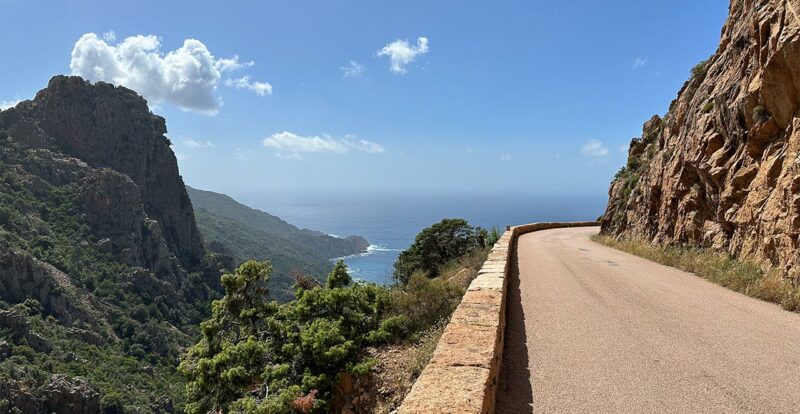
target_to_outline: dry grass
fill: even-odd
[[[356,381],[353,411],[357,413],[387,414],[392,412],[398,408],[420,374],[431,359],[446,324],[442,323],[427,331],[412,343],[396,344],[368,350],[368,355],[378,361],[367,376]]]
[[[717,284],[747,295],[767,301],[780,304],[786,309],[792,311],[800,311],[800,286],[795,286],[781,275],[777,270],[763,270],[758,264],[733,258],[708,249],[668,246],[655,246],[645,242],[634,240],[619,240],[606,236],[597,235],[592,237],[592,241],[659,263],[693,273]]]
[[[453,311],[460,302],[467,288],[485,261],[490,250],[487,248],[471,252],[441,268],[439,277],[430,279],[422,273],[413,275],[406,286],[394,288],[391,293],[390,311],[399,315],[405,315],[411,319],[412,332],[407,339],[378,348],[368,349],[367,356],[376,360],[368,375],[356,380],[349,407],[355,413],[387,414],[398,408],[418,377],[431,359]]]

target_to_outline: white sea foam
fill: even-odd
[[[401,249],[395,249],[382,246],[378,245],[370,244],[367,249],[367,253],[378,252],[399,252],[403,250]]]
[[[373,254],[385,252],[399,252],[403,249],[397,249],[389,248],[384,246],[372,244],[368,246],[367,251],[351,255],[344,256],[331,259],[333,262],[341,260],[345,260],[356,257],[362,257],[367,256]]]

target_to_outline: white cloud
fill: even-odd
[[[242,77],[237,79],[225,79],[225,85],[230,87],[234,87],[237,89],[248,89],[256,93],[257,95],[261,96],[272,95],[272,85],[266,82],[251,81],[250,75],[246,75]]]
[[[502,154],[500,158],[502,162],[510,162],[512,159],[512,155],[509,153],[504,153],[506,154]]]
[[[385,149],[379,144],[359,138],[353,135],[346,135],[344,139],[341,142],[348,147],[355,149],[359,151],[371,153],[384,153]]]
[[[301,154],[297,153],[285,154],[279,153],[275,153],[275,156],[279,158],[285,159],[298,160],[303,160],[304,158]]]
[[[619,152],[622,153],[627,154],[629,150],[630,146],[627,144],[621,144],[619,148]]]
[[[241,63],[238,56],[218,60],[200,40],[186,39],[181,47],[165,53],[161,52],[161,40],[153,35],[140,35],[128,37],[116,44],[110,35],[100,38],[94,33],[87,33],[80,37],[72,50],[70,66],[72,73],[93,81],[103,81],[125,86],[136,91],[154,103],[169,102],[184,110],[212,115],[217,113],[222,103],[214,95],[223,73],[251,66],[253,62]],[[250,82],[248,78],[245,86],[262,96],[272,89],[266,82]]]
[[[364,66],[355,61],[351,61],[346,65],[339,68],[342,73],[342,78],[346,79],[349,78],[354,79],[361,78],[366,70]]]
[[[245,63],[239,62],[239,56],[235,55],[231,58],[220,58],[216,60],[216,64],[217,68],[221,71],[232,71],[241,69],[255,65],[254,61],[244,62]]]
[[[178,152],[173,151],[177,160],[180,161],[185,161],[189,159],[190,157],[189,155]]]
[[[189,148],[197,149],[204,148],[214,148],[217,146],[210,142],[211,141],[200,142],[190,139],[187,139],[183,140],[183,145]]]
[[[299,153],[300,152],[329,152],[342,153],[346,152],[347,148],[344,144],[327,136],[313,136],[305,137],[286,131],[274,134],[262,141],[264,146],[283,151]]]
[[[608,148],[603,145],[601,141],[593,139],[581,147],[580,152],[583,155],[590,158],[602,158],[607,156],[609,152]]]
[[[647,58],[639,57],[637,57],[634,61],[632,65],[632,69],[637,69],[642,67],[646,65],[648,61]]]
[[[302,159],[301,153],[326,152],[344,154],[351,150],[355,150],[370,153],[382,153],[386,150],[379,144],[358,138],[352,135],[348,135],[343,138],[339,139],[334,138],[328,135],[316,136],[302,136],[286,131],[280,133],[276,133],[264,139],[263,146],[277,150],[276,156],[287,158]]]
[[[104,41],[108,42],[112,42],[116,41],[116,35],[114,31],[110,30],[102,34],[102,37]]]
[[[467,153],[474,153],[474,149],[471,147],[467,147],[466,150]]]
[[[418,56],[428,53],[429,49],[428,44],[428,39],[425,37],[418,37],[416,46],[411,45],[408,41],[399,39],[385,45],[382,49],[377,52],[377,56],[389,56],[391,64],[390,69],[393,72],[403,74],[407,72],[406,66],[416,60]]]
[[[18,100],[6,100],[0,101],[0,110],[6,110],[10,108],[14,107],[18,104],[24,100],[20,99]]]
[[[559,153],[557,152],[555,156],[556,161],[557,160],[560,160],[562,157],[561,153]]]

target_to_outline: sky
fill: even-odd
[[[74,74],[127,86],[146,96],[153,112],[164,116],[183,179],[194,187],[228,193],[456,193],[605,194],[612,176],[625,162],[627,146],[653,114],[664,114],[694,65],[714,53],[729,5],[726,0],[609,1],[345,1],[217,2],[0,0],[0,108],[34,96],[54,74]]]

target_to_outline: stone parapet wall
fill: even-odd
[[[511,227],[504,233],[492,249],[477,276],[472,282],[445,329],[431,360],[415,383],[399,409],[398,414],[458,413],[494,414],[495,398],[503,356],[506,298],[509,272],[515,255],[516,240],[522,234],[554,228],[596,226],[598,222],[575,222],[557,223],[535,223]]]

